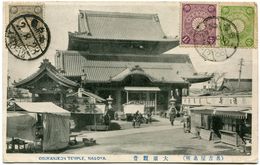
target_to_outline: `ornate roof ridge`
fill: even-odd
[[[102,11],[86,10],[79,10],[80,13],[85,13],[89,16],[93,16],[110,17],[115,17],[132,18],[141,18],[146,19],[150,18],[148,19],[154,18],[158,20],[159,22],[158,14],[152,13],[142,13],[126,12],[118,12]]]
[[[184,56],[189,57],[189,54],[174,54],[170,53],[156,54],[148,54],[150,55],[144,54],[123,54],[125,53],[119,54],[112,53],[109,53],[105,54],[105,55],[110,56],[111,56],[130,57],[128,56],[137,57],[156,57],[160,58],[163,57],[180,56]],[[73,56],[75,55],[70,53],[73,53],[81,54],[92,56],[104,56],[104,55],[104,53],[90,53],[89,51],[85,51],[69,50],[58,50],[56,51],[63,53],[67,53],[64,55],[69,56]]]

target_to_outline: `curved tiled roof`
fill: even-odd
[[[161,40],[165,41],[170,40],[174,40],[166,37],[161,27],[158,15],[156,14],[125,13],[115,12],[92,11],[86,10],[79,10],[78,22],[79,21],[78,33],[75,34],[76,37],[85,38],[109,39],[118,40],[143,40],[156,41]]]
[[[179,45],[179,39],[176,37],[174,38],[166,36],[162,29],[158,15],[156,14],[129,13],[111,12],[96,11],[80,10],[78,17],[78,32],[68,32],[69,38],[68,50],[86,51],[108,53],[110,52],[115,53],[128,54],[126,53],[143,54],[159,54],[167,51]]]
[[[143,69],[143,75],[150,75],[147,77],[154,82],[173,83],[187,83],[184,78],[189,77],[196,79],[205,79],[205,77],[198,76],[194,76],[196,73],[188,55],[165,55],[163,54],[159,56],[143,55],[102,55],[91,55],[85,52],[69,51],[58,51],[55,60],[55,64],[57,68],[63,70],[62,74],[67,77],[77,77],[81,76],[85,73],[88,82],[104,82],[119,81],[124,77],[131,74],[138,74],[128,71],[132,68],[138,65]]]
[[[26,86],[32,82],[39,77],[40,77],[45,74],[46,74],[55,81],[59,82],[62,85],[68,87],[77,87],[78,85],[79,84],[65,77],[57,71],[57,69],[47,60],[49,59],[44,59],[39,68],[41,68],[38,71],[26,78],[16,83],[15,86],[17,88],[26,88]]]

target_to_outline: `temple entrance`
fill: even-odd
[[[146,112],[155,113],[157,112],[157,92],[160,91],[160,88],[156,87],[125,87],[124,90],[126,93],[126,104],[144,104],[145,106],[145,110]]]

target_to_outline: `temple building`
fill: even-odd
[[[212,75],[197,74],[188,54],[162,54],[179,45],[179,40],[166,36],[161,27],[159,18],[157,14],[143,14],[129,13],[86,11],[80,11],[78,17],[78,32],[73,33],[69,32],[69,39],[68,50],[58,50],[55,55],[55,64],[53,65],[46,59],[41,65],[39,71],[24,80],[17,83],[15,87],[29,89],[33,96],[37,95],[38,98],[33,101],[60,101],[61,106],[66,100],[66,94],[70,91],[76,91],[80,87],[101,97],[106,99],[110,94],[113,99],[113,106],[115,110],[122,111],[122,105],[128,103],[140,103],[145,104],[145,107],[155,112],[168,109],[168,102],[172,93],[177,100],[177,104],[181,104],[182,95],[188,95],[189,88],[192,83],[197,83],[207,81],[211,79]]]

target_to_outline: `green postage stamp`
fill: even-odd
[[[230,5],[232,6],[224,5],[220,7],[220,16],[232,21],[235,26],[237,32],[238,32],[239,39],[239,43],[238,47],[245,48],[251,48],[256,46],[255,36],[256,30],[256,24],[255,20],[256,16],[256,8],[253,6],[241,6],[243,5],[236,6]],[[232,38],[227,38],[225,41],[227,42],[220,42],[220,46],[226,47],[225,46],[229,45],[229,42],[233,42],[227,40],[232,40]],[[235,31],[235,29],[230,28],[232,29],[231,30]]]

